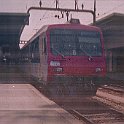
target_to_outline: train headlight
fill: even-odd
[[[102,68],[98,67],[96,68],[96,72],[101,72],[102,70]]]
[[[50,64],[50,66],[60,66],[60,62],[58,61],[51,61]]]

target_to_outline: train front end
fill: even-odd
[[[106,68],[105,57],[103,41],[102,34],[99,29],[96,28],[78,25],[79,26],[63,25],[59,27],[50,28],[48,32],[49,37],[48,38],[48,80],[55,81],[53,82],[57,81],[57,83],[62,82],[67,84],[68,82],[72,84],[77,84],[77,82],[78,82],[84,85],[90,85],[94,86],[94,80],[98,77],[104,77],[106,73]]]

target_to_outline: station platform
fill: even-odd
[[[28,84],[0,84],[0,124],[84,124],[84,123],[80,121],[73,116],[69,113],[63,109],[58,105],[52,101],[47,98],[42,94],[35,88],[32,85]]]

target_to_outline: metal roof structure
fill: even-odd
[[[106,48],[109,49],[113,49],[122,47],[123,49],[124,47],[124,40],[123,42],[124,36],[124,14],[118,13],[113,13],[101,19],[96,21],[95,25],[101,28],[103,32],[104,39]]]
[[[19,42],[21,34],[25,25],[28,25],[29,21],[29,16],[31,16],[27,13],[0,13],[0,46],[3,45],[19,45]]]
[[[113,13],[109,15],[96,21],[95,25],[99,26],[112,25],[124,25],[124,14],[118,13]]]

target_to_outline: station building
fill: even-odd
[[[25,25],[28,25],[29,23],[29,16],[31,16],[27,13],[6,13],[2,12],[4,13],[0,13],[0,64],[9,63],[7,62],[11,63],[9,61],[13,62],[16,61],[15,59],[16,57],[18,61],[19,54],[17,53],[19,53],[19,49],[20,37]]]
[[[109,15],[97,21],[96,21],[95,25],[101,28],[103,33],[105,46],[106,54],[107,70],[107,72],[112,74],[115,73],[117,74],[122,73],[120,74],[124,73],[124,14],[117,13],[113,13]],[[122,76],[124,76],[123,74]]]

